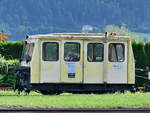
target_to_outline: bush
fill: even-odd
[[[8,67],[19,66],[19,64],[18,60],[5,60],[4,57],[1,57],[0,62],[0,87],[9,87],[13,86],[15,82],[15,78],[14,71],[13,70],[9,70],[7,73],[7,68],[6,68],[8,64]]]
[[[4,58],[8,60],[9,59],[17,59],[21,58],[21,56],[23,48],[23,42],[1,42],[0,45],[0,53],[3,57],[4,55]]]
[[[145,69],[147,65],[149,68],[150,66],[150,42],[144,44],[143,42],[136,43],[136,41],[133,41],[132,44],[134,56],[136,62],[135,63],[136,68],[140,68]],[[136,77],[136,84],[139,86],[143,85],[144,83],[148,81],[148,80],[142,78]],[[147,77],[147,74],[143,73],[141,73],[137,75],[140,76]]]

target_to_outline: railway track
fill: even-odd
[[[150,109],[144,108],[140,108],[136,109],[132,108],[128,109],[107,109],[91,108],[93,109],[89,108],[0,108],[0,113],[7,113],[5,112],[10,113],[8,112],[13,113],[144,113],[142,112],[146,113],[150,113]]]

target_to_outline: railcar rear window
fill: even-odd
[[[99,62],[103,61],[103,51],[104,53],[103,48],[103,44],[99,43],[89,43],[87,47],[88,51],[87,49],[87,60],[90,62]]]
[[[34,48],[34,43],[29,43],[25,45],[24,46],[21,59],[23,60],[21,61],[26,61],[27,60],[31,61]]]
[[[116,43],[112,43],[110,44],[109,45],[109,61],[112,62],[123,62],[125,59],[125,52],[124,54],[125,51],[124,44]]]
[[[64,60],[66,61],[70,61],[68,62],[73,61],[75,62],[80,60],[80,44],[75,42],[66,42],[64,45]]]
[[[58,57],[59,55],[59,47],[58,43],[54,42],[44,42],[43,45],[43,60],[46,61],[56,61],[60,58]]]

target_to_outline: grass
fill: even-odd
[[[16,92],[10,91],[0,91],[0,107],[19,107],[46,108],[69,108],[67,107],[76,108],[123,108],[132,107],[136,108],[139,107],[143,107],[150,108],[150,93],[142,93],[136,92],[138,93],[133,93],[127,92],[123,94],[119,93],[109,94],[86,94],[76,94],[64,93],[60,95],[48,95],[46,96],[39,93],[33,92],[30,93],[30,95],[26,96],[23,94],[22,93],[19,97]]]

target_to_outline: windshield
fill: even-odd
[[[33,53],[34,43],[29,43],[25,45],[24,46],[23,51],[21,59],[23,61],[28,61],[26,60],[31,61],[32,55]]]

